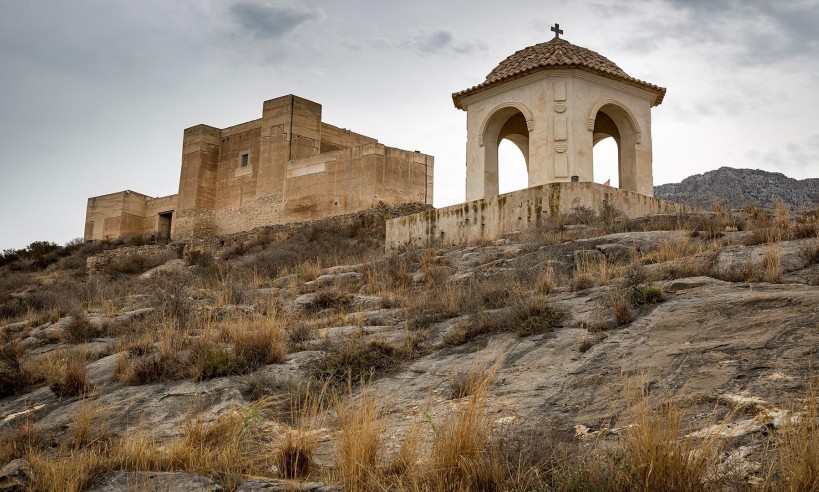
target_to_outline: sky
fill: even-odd
[[[819,0],[771,1],[639,0],[624,2],[576,1],[451,1],[129,0],[0,0],[0,249],[19,248],[39,239],[62,243],[83,235],[87,197],[129,189],[156,197],[177,193],[183,129],[201,123],[221,128],[260,117],[262,101],[291,93],[322,103],[324,121],[378,138],[382,144],[435,155],[434,205],[439,207],[464,201],[466,114],[453,106],[450,94],[480,83],[499,62],[519,49],[551,39],[550,26],[559,22],[567,41],[594,50],[615,62],[630,75],[667,88],[666,100],[651,112],[655,184],[677,182],[690,175],[727,166],[781,172],[796,179],[819,176]],[[521,155],[512,145],[501,146],[501,192],[521,187],[525,180]],[[602,164],[616,146],[599,143]],[[610,173],[603,167],[595,177]]]

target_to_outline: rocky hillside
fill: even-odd
[[[819,178],[797,180],[778,173],[757,170],[723,167],[716,170],[688,177],[681,182],[654,186],[655,197],[710,210],[717,202],[730,209],[740,209],[752,204],[763,207],[771,207],[775,200],[781,200],[789,209],[806,209],[815,207],[819,201]]]
[[[584,209],[490,243],[403,251],[384,256],[376,240],[379,225],[366,220],[307,227],[287,237],[258,235],[177,248],[184,257],[168,257],[169,249],[107,245],[36,246],[3,255],[0,265],[0,466],[0,489],[57,490],[323,491],[354,490],[745,490],[765,484],[774,489],[809,490],[819,479],[819,426],[812,360],[819,338],[819,216],[779,211],[749,215],[657,216],[633,221]],[[106,247],[117,252],[92,276],[80,265]]]

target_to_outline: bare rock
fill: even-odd
[[[603,244],[596,246],[597,250],[603,253],[607,261],[615,263],[625,263],[630,261],[638,255],[637,247],[615,243],[611,243],[609,244]]]
[[[0,491],[5,492],[21,492],[27,489],[28,484],[32,478],[32,474],[30,466],[24,459],[16,459],[4,465],[0,471]]]
[[[313,281],[305,282],[304,286],[309,289],[314,289],[334,285],[351,285],[360,282],[363,278],[363,274],[351,271],[338,274],[325,274],[320,276]]]
[[[139,275],[139,280],[149,280],[159,274],[168,273],[178,273],[186,271],[188,267],[184,259],[172,259]]]
[[[330,485],[320,482],[307,482],[301,483],[293,481],[270,479],[258,479],[244,482],[238,487],[237,492],[290,492],[294,491],[305,492],[341,492],[342,488],[340,486]]]
[[[124,490],[138,490],[150,492],[163,492],[171,490],[178,492],[218,492],[224,489],[207,477],[188,473],[168,472],[137,472],[115,471],[102,476],[87,492],[118,492]]]

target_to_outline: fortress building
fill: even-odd
[[[182,239],[243,231],[260,226],[315,219],[358,211],[381,204],[432,203],[433,156],[384,146],[373,138],[322,122],[320,104],[292,95],[264,101],[261,118],[223,129],[200,124],[186,129],[183,136],[181,171],[178,194],[155,198],[131,191],[126,191],[88,198],[84,240],[93,240],[137,237],[167,239]]]

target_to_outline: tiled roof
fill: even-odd
[[[509,56],[490,72],[485,81],[480,84],[452,95],[456,108],[463,109],[461,102],[463,97],[473,94],[506,81],[521,77],[540,69],[557,68],[578,68],[652,91],[656,94],[653,106],[659,105],[663,99],[666,89],[632,77],[627,74],[612,61],[595,52],[579,46],[574,45],[561,38],[555,38],[547,42],[528,47]]]

